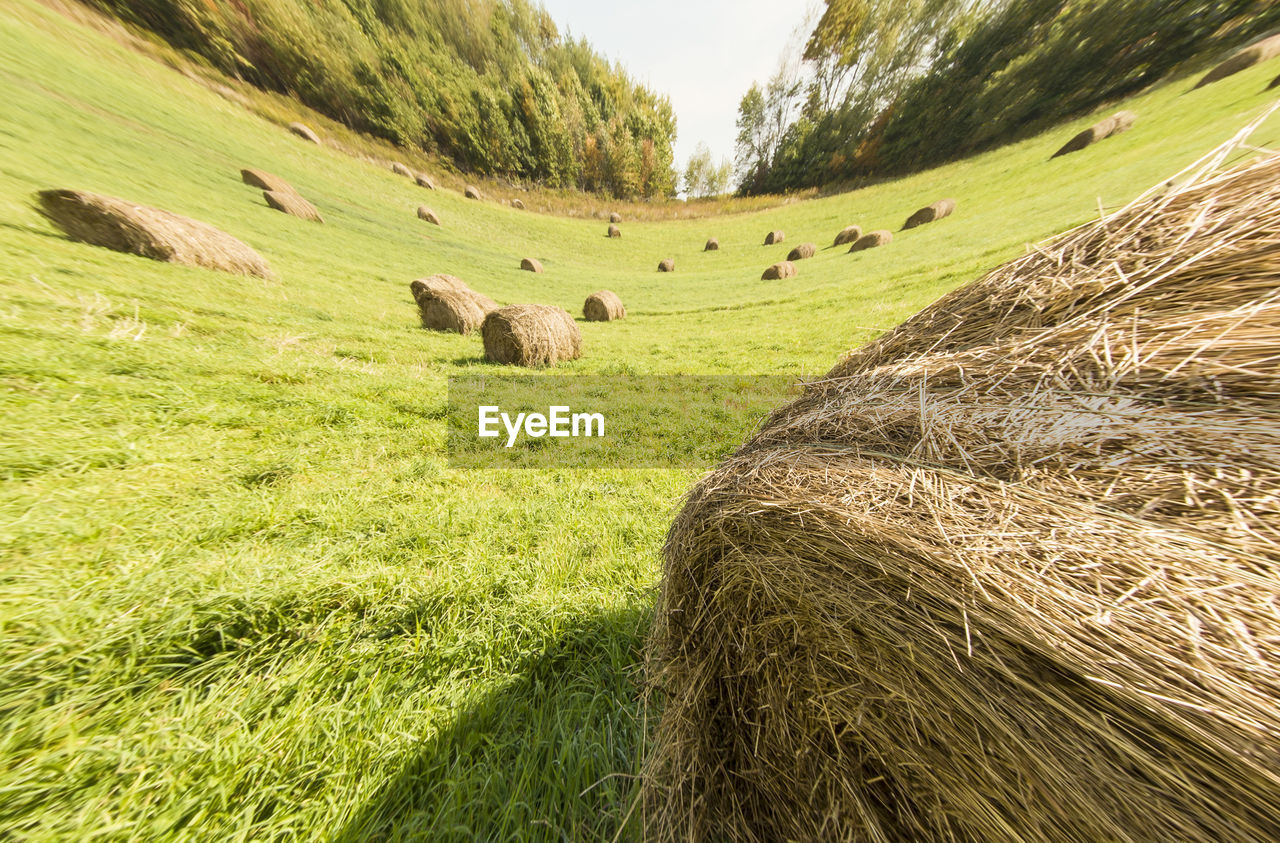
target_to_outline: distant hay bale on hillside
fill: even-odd
[[[543,273],[543,268],[541,264],[537,259],[529,258],[525,258],[521,260],[520,268],[523,270],[539,273]]]
[[[435,190],[436,187],[432,179],[424,173],[417,173],[415,176],[415,180],[416,184],[426,189]]]
[[[666,540],[663,583],[645,659],[657,723],[644,768],[641,808],[645,840],[1118,841],[1256,841],[1280,839],[1280,428],[1280,154],[1257,158],[1225,173],[1217,169],[1238,147],[1228,148],[1107,218],[1068,232],[945,297],[849,356],[770,417],[755,435],[691,491]]]
[[[523,210],[525,209],[525,205],[522,200],[518,198],[511,199],[511,206],[516,209]]]
[[[1136,115],[1129,111],[1122,111],[1102,120],[1078,134],[1051,156],[1053,158],[1079,151],[1099,141],[1121,133],[1130,129],[1136,120]]]
[[[658,265],[658,271],[663,272],[673,272],[675,268],[674,261],[673,259],[668,258],[660,261]]]
[[[712,251],[719,250],[720,246],[717,238],[711,238],[706,241],[704,248],[704,251]]]
[[[554,366],[561,362],[577,359],[581,354],[581,332],[568,312],[559,307],[535,304],[507,306],[494,311],[485,318],[482,329],[486,358],[492,362],[530,367]]]
[[[802,243],[791,250],[786,258],[790,261],[795,261],[813,257],[816,253],[816,245],[812,243]]]
[[[849,225],[840,231],[836,236],[833,243],[834,247],[853,243],[862,236],[862,230],[860,226],[856,225]]]
[[[1235,74],[1261,63],[1280,56],[1280,34],[1277,34],[1241,49],[1207,73],[1196,85],[1197,89]]]
[[[83,191],[52,189],[37,193],[38,211],[68,235],[72,240],[161,261],[204,267],[236,274],[272,277],[265,260],[247,244],[211,225],[166,211]]]
[[[793,277],[797,274],[797,269],[794,263],[788,260],[779,262],[772,265],[765,270],[760,278],[763,280],[780,280]]]
[[[612,223],[621,223],[623,220],[622,216],[616,212],[612,212],[609,216],[609,221]]]
[[[323,218],[318,210],[312,203],[292,191],[264,191],[263,195],[267,203],[271,208],[308,221],[323,222]]]
[[[918,210],[911,215],[903,225],[903,229],[907,230],[945,218],[954,212],[957,203],[952,199],[942,199]]]
[[[416,300],[418,306],[422,326],[426,329],[451,332],[465,335],[480,327],[486,315],[481,306],[469,292],[441,289],[422,293]]]
[[[311,128],[304,124],[299,122],[291,122],[287,127],[290,132],[306,140],[319,145],[321,142],[319,137]]]
[[[764,240],[764,246],[780,244],[785,240],[785,233],[780,230],[769,231]]]
[[[891,232],[887,230],[877,230],[868,233],[857,239],[850,247],[849,253],[853,253],[879,247],[892,242],[893,236]]]
[[[476,200],[481,200],[483,197],[479,189],[471,185],[466,185],[464,192],[465,198]]]
[[[297,192],[291,184],[284,179],[262,170],[251,168],[245,168],[240,170],[243,183],[262,190],[293,193]]]
[[[417,216],[421,219],[430,223],[438,226],[441,224],[439,219],[433,210],[425,206],[419,206],[417,210]]]
[[[624,318],[626,314],[625,308],[620,298],[614,293],[607,290],[600,290],[587,297],[584,304],[583,313],[586,321],[611,321]]]
[[[393,162],[390,169],[396,174],[409,178],[413,178],[414,176],[413,172],[406,166],[399,162]]]
[[[1277,76],[1270,84],[1268,87],[1268,90],[1274,89],[1280,86],[1280,76]]]
[[[622,236],[620,228],[616,225],[611,224],[608,228],[607,235],[610,238],[619,238]]]

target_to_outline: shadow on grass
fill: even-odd
[[[638,839],[637,818],[630,813],[642,728],[637,710],[640,650],[651,612],[647,604],[578,618],[543,642],[511,681],[461,712],[453,724],[423,746],[332,838],[335,843],[374,841],[532,840],[567,841],[612,840],[625,823],[621,841]]]

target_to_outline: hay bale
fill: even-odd
[[[669,258],[660,261],[658,265],[658,271],[663,272],[673,272],[675,268],[674,260]]]
[[[262,190],[280,192],[296,193],[297,192],[289,182],[268,172],[252,168],[245,168],[240,171],[243,183]]]
[[[287,127],[290,132],[306,140],[319,145],[321,142],[319,137],[311,128],[304,124],[299,122],[291,122]]]
[[[464,192],[465,197],[469,199],[481,200],[483,197],[480,191],[475,187],[471,185],[466,185]]]
[[[485,312],[470,292],[440,289],[426,292],[416,298],[422,326],[426,329],[451,332],[465,335],[481,326],[486,316]]]
[[[892,241],[892,233],[886,230],[875,230],[864,235],[854,242],[850,248],[849,253],[857,252],[886,245]]]
[[[712,251],[719,250],[720,246],[717,238],[709,238],[704,246],[704,251]]]
[[[553,366],[561,362],[577,359],[581,354],[581,333],[573,318],[562,308],[547,305],[525,304],[500,308],[488,314],[483,323],[482,330],[486,358],[493,362],[531,367]]]
[[[1263,62],[1280,56],[1280,33],[1259,41],[1240,50],[1215,67],[1200,80],[1195,87],[1197,89],[1247,69]]]
[[[584,316],[587,321],[611,321],[624,318],[626,314],[625,308],[619,297],[613,292],[606,290],[600,290],[587,297],[584,304],[583,311]]]
[[[523,210],[526,208],[522,200],[518,198],[511,199],[511,206],[516,209]]]
[[[764,240],[764,246],[780,244],[785,240],[784,232],[780,230],[769,231]]]
[[[761,280],[780,280],[794,277],[797,273],[797,269],[794,263],[789,260],[776,263],[767,268],[761,276]]]
[[[197,266],[239,274],[271,278],[271,273],[264,259],[248,245],[211,225],[166,211],[137,204],[120,199],[75,190],[54,189],[39,191],[37,210],[63,231],[73,240],[161,261]]]
[[[439,219],[433,210],[424,206],[419,206],[417,210],[417,216],[421,219],[430,223],[438,226],[441,224]]]
[[[621,231],[617,225],[612,224],[608,227],[607,236],[610,238],[619,238],[622,236]]]
[[[609,216],[609,221],[612,223],[621,223],[623,220],[622,216],[616,212],[611,212]]]
[[[415,177],[416,184],[426,189],[435,190],[436,186],[430,177],[422,173],[418,173]]]
[[[1162,187],[1100,222],[1071,231],[942,299],[852,355],[769,418],[754,437],[694,488],[667,537],[663,584],[647,655],[651,698],[663,705],[645,768],[642,836],[649,840],[1252,841],[1280,839],[1280,437],[1280,259],[1274,212],[1280,204],[1280,156],[1271,155],[1222,174],[1223,152],[1168,191]]]
[[[1277,76],[1270,84],[1268,87],[1268,90],[1274,89],[1280,86],[1280,76]]]
[[[543,268],[541,264],[537,259],[529,258],[525,258],[521,260],[520,268],[523,270],[539,273],[543,273]]]
[[[857,225],[849,225],[840,231],[834,239],[833,246],[839,246],[854,243],[862,236],[862,229]]]
[[[409,178],[413,178],[414,176],[413,172],[406,166],[399,162],[392,162],[391,169],[393,173]]]
[[[308,221],[323,222],[323,218],[318,210],[312,203],[293,192],[264,191],[263,195],[267,203],[271,208]]]
[[[431,276],[414,280],[410,284],[410,290],[415,300],[427,293],[437,292],[442,290],[457,292],[472,293],[471,289],[458,277],[446,274],[437,274]]]
[[[788,255],[787,261],[795,261],[810,258],[816,254],[816,245],[812,243],[802,243],[791,250]]]
[[[903,226],[903,230],[908,230],[947,217],[954,211],[956,204],[954,199],[944,199],[933,203],[914,212],[906,221]]]
[[[1053,158],[1079,151],[1099,141],[1123,132],[1131,128],[1136,120],[1136,115],[1129,111],[1121,111],[1097,123],[1078,134],[1051,156]]]

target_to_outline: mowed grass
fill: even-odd
[[[443,451],[447,376],[485,370],[480,340],[419,330],[407,281],[450,271],[499,301],[556,303],[577,314],[587,293],[609,287],[626,301],[629,318],[616,324],[583,324],[585,357],[550,374],[822,374],[840,354],[1033,242],[1121,204],[1223,141],[1264,106],[1275,62],[1194,93],[1184,79],[1126,103],[1140,118],[1133,131],[1085,152],[1049,162],[1049,155],[1090,118],[997,152],[890,184],[756,213],[668,223],[624,223],[622,240],[605,239],[606,222],[538,215],[422,189],[374,164],[306,143],[199,84],[38,3],[7,0],[0,21],[0,384],[0,837],[11,839],[369,840],[604,839],[637,833],[630,800],[645,729],[638,701],[639,651],[652,608],[664,532],[696,470],[464,471],[449,468]],[[267,282],[148,261],[66,241],[32,210],[32,192],[47,187],[85,188],[192,215],[246,240],[270,260],[277,278]],[[959,200],[956,216],[858,256],[824,248],[788,282],[760,282],[760,271],[804,240],[825,247],[844,224],[897,229],[912,210],[945,195]],[[284,175],[326,215],[322,227],[274,212],[238,176],[245,165]],[[417,204],[433,206],[445,223],[437,229],[415,218]],[[1254,142],[1276,146],[1280,126],[1272,120]],[[545,263],[542,276],[517,270],[525,255]],[[771,228],[787,231],[783,246],[760,246]],[[720,238],[720,252],[700,252],[708,235]],[[675,274],[655,272],[663,257],[675,258]]]

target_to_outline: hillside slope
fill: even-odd
[[[666,223],[623,223],[624,238],[607,240],[604,221],[557,218],[419,188],[382,166],[303,141],[199,84],[32,0],[8,0],[0,24],[0,273],[0,634],[0,838],[311,839],[609,838],[625,823],[641,730],[635,680],[664,531],[695,471],[458,471],[445,464],[443,412],[448,375],[486,370],[479,338],[422,332],[406,287],[413,277],[450,271],[501,302],[542,301],[579,313],[584,296],[604,286],[622,295],[629,317],[615,324],[582,323],[585,357],[554,373],[823,373],[842,352],[1035,241],[1124,202],[1224,140],[1266,104],[1272,64],[1195,92],[1184,79],[1125,104],[1140,115],[1134,130],[1076,155],[1047,159],[1086,119],[1009,148],[875,188],[746,214]],[[94,190],[198,217],[250,243],[270,261],[277,278],[267,282],[164,264],[68,242],[33,210],[33,192],[50,186]],[[944,195],[959,200],[955,216],[857,256],[823,248],[788,282],[760,282],[760,271],[803,240],[824,247],[845,223],[897,229],[912,210]],[[323,227],[272,212],[238,176],[245,165],[281,174],[320,207]],[[517,269],[522,256],[539,257],[547,271],[537,277]],[[423,202],[441,214],[439,229],[415,218]],[[1271,120],[1255,141],[1280,143],[1280,121]],[[787,231],[783,246],[759,245],[772,228]],[[675,258],[675,274],[655,272],[663,257]],[[720,252],[700,252],[707,236],[719,237]]]

